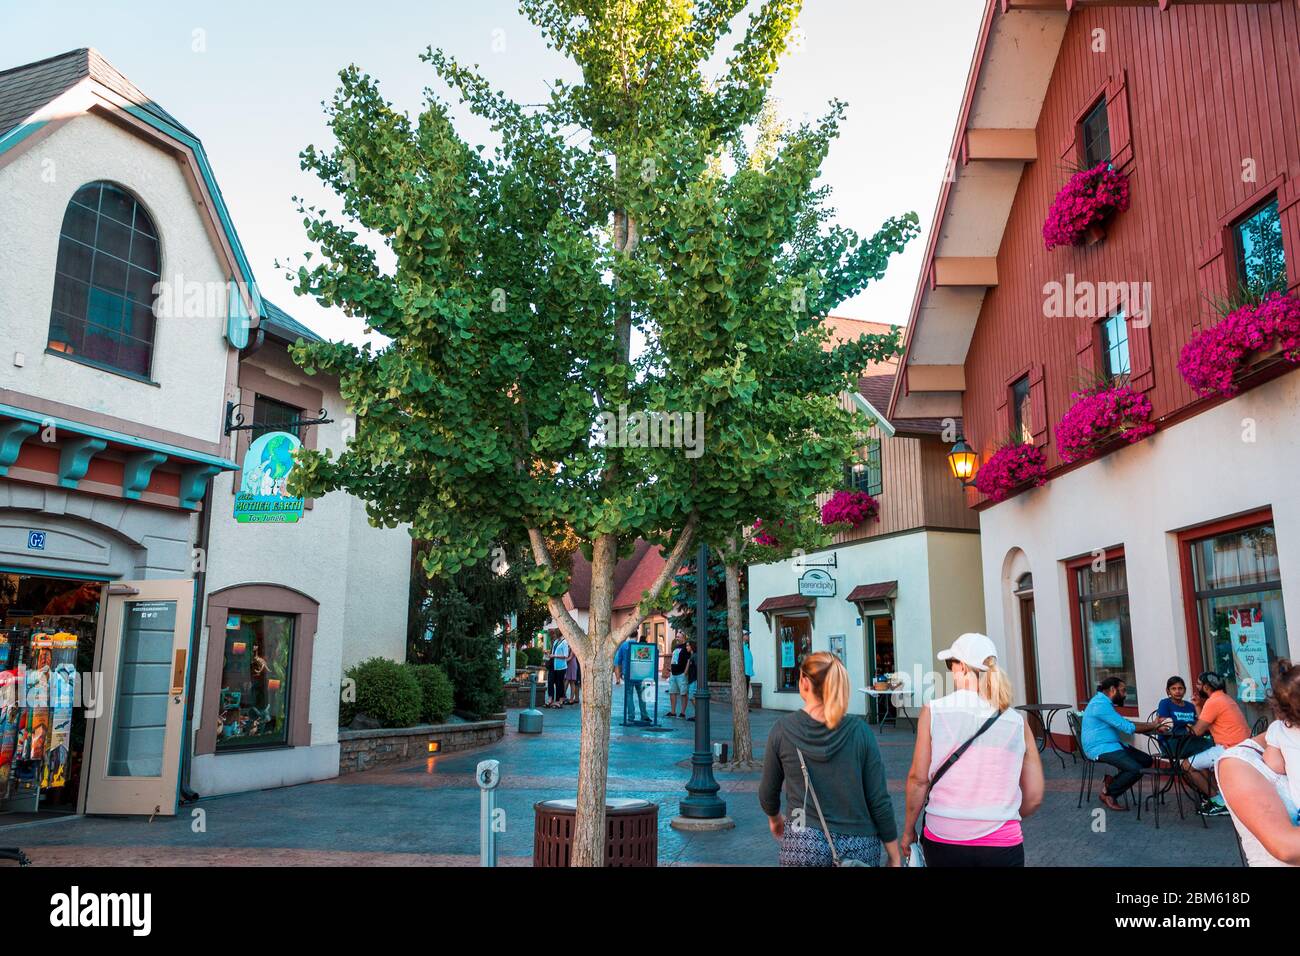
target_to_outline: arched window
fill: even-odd
[[[132,196],[113,184],[95,181],[80,188],[71,199],[62,224],[56,270],[48,349],[85,363],[147,379],[150,374],[155,327],[153,286],[160,280],[159,244],[155,227],[146,212]]]

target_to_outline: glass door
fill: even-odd
[[[90,772],[86,775],[85,812],[110,814],[174,815],[176,810],[180,752],[194,588],[192,580],[170,580],[110,584],[103,611],[97,670],[103,675],[104,701],[88,732],[91,739]]]

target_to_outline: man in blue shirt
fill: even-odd
[[[646,702],[642,691],[643,681],[629,679],[631,652],[631,645],[637,641],[630,637],[617,648],[614,663],[616,681],[622,683],[625,679],[629,685],[629,691],[640,704],[641,720],[649,721]],[[625,720],[631,720],[634,715],[625,707]]]
[[[1148,754],[1124,742],[1123,738],[1138,732],[1167,732],[1172,723],[1162,719],[1154,722],[1132,722],[1119,713],[1118,708],[1123,706],[1126,694],[1126,682],[1120,677],[1108,677],[1098,685],[1098,691],[1083,712],[1081,742],[1085,755],[1090,759],[1112,765],[1120,773],[1104,776],[1100,801],[1110,809],[1121,813],[1129,809],[1117,800],[1140,779],[1142,770],[1152,766],[1153,760]]]

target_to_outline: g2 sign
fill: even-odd
[[[241,485],[235,500],[234,515],[238,523],[297,523],[304,512],[304,499],[288,495],[287,484],[294,467],[294,455],[302,445],[297,437],[287,432],[270,432],[260,436],[251,445],[246,454],[241,475]]]
[[[46,548],[47,532],[43,531],[29,531],[28,536],[27,549],[35,551],[44,551]]]

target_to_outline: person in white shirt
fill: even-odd
[[[1277,718],[1268,727],[1265,734],[1266,747],[1263,756],[1264,762],[1277,773],[1286,777],[1292,803],[1300,807],[1300,665],[1293,665],[1287,660],[1278,664],[1278,673],[1269,696]]]

